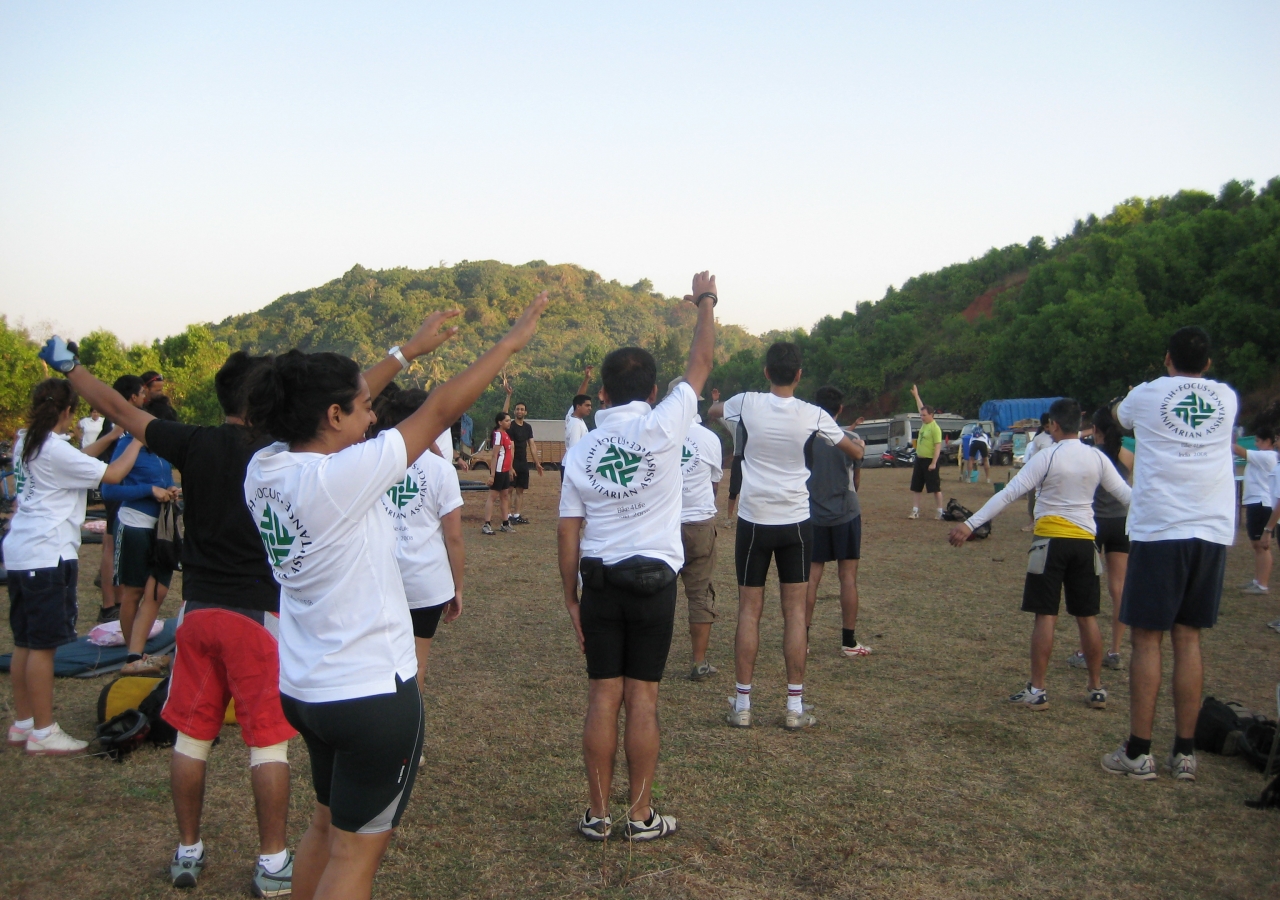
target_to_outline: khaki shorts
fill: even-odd
[[[681,531],[685,560],[681,573],[688,604],[688,624],[712,624],[717,617],[714,610],[715,594],[711,581],[715,563],[717,531],[714,518],[699,522],[681,524]]]

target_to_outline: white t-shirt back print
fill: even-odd
[[[17,508],[3,543],[3,556],[6,568],[12,570],[51,568],[58,566],[61,560],[77,559],[81,540],[81,526],[85,519],[87,490],[99,485],[108,465],[72,446],[68,435],[49,433],[36,457],[25,465],[21,459],[26,437],[25,429],[20,431],[13,450]]]
[[[431,451],[427,451],[409,467],[402,480],[391,486],[382,496],[381,504],[396,533],[396,557],[409,607],[413,609],[436,606],[449,602],[454,597],[453,578],[441,525],[444,516],[463,505],[457,474],[451,465]]]
[[[716,434],[701,424],[701,418],[696,415],[682,446],[681,467],[683,482],[681,523],[703,522],[717,515],[713,484],[722,480],[722,445]]]

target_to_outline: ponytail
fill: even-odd
[[[50,378],[37,384],[33,391],[21,458],[22,465],[28,466],[38,455],[46,439],[56,426],[61,415],[75,404],[78,398],[68,381],[60,378]]]
[[[349,358],[333,352],[304,353],[295,349],[263,364],[252,374],[248,392],[247,419],[254,430],[292,444],[308,441],[319,433],[322,418],[331,405],[336,404],[346,413],[354,411],[354,401],[360,390],[360,368]]]
[[[370,434],[374,436],[399,424],[415,412],[427,399],[429,393],[419,388],[401,389],[392,381],[373,403],[377,420]]]
[[[1095,428],[1095,446],[1099,446],[1108,457],[1114,462],[1118,462],[1121,448],[1123,432],[1111,413],[1110,408],[1104,406],[1097,409],[1092,416],[1092,421]],[[1100,432],[1101,441],[1097,440]]]

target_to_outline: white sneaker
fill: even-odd
[[[10,747],[25,747],[29,736],[32,729],[20,729],[15,725],[11,724],[8,729],[7,742]]]
[[[813,714],[806,710],[798,713],[788,709],[785,713],[783,723],[783,729],[790,731],[800,731],[811,727],[817,724],[818,720]]]
[[[1194,782],[1196,778],[1197,762],[1194,754],[1176,754],[1171,751],[1166,760],[1166,768],[1170,769],[1176,781],[1183,781]]]
[[[53,723],[49,735],[42,740],[36,740],[33,730],[28,737],[25,747],[26,754],[30,756],[51,756],[72,755],[82,753],[87,746],[88,742],[75,739],[61,730],[57,723]]]
[[[920,518],[918,509],[913,509],[911,513],[907,518],[910,520],[917,520]]]
[[[945,520],[945,510],[939,508],[936,512],[936,520]]]
[[[742,728],[749,728],[752,724],[752,716],[750,707],[742,710],[737,710],[734,697],[728,698],[729,709],[726,715],[726,721],[731,727]]]
[[[1248,595],[1269,595],[1269,588],[1260,585],[1255,581],[1242,588],[1242,593]]]
[[[1153,780],[1157,778],[1157,774],[1155,762],[1150,754],[1143,754],[1135,759],[1129,759],[1126,749],[1123,745],[1111,753],[1104,755],[1101,759],[1101,765],[1104,770],[1113,774],[1124,775],[1136,780]]]
[[[869,655],[872,651],[870,647],[864,645],[856,641],[854,647],[842,646],[842,653],[844,657],[853,658]]]
[[[1276,619],[1269,623],[1268,622],[1268,627],[1280,633],[1280,619]]]

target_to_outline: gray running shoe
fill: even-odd
[[[490,522],[485,522],[482,526],[482,534],[487,535],[494,535],[495,533],[491,526]]]
[[[577,829],[580,834],[589,840],[596,841],[605,841],[611,834],[611,817],[607,815],[603,817],[596,817],[592,815],[589,806],[577,823]]]
[[[1166,768],[1170,769],[1176,781],[1194,782],[1196,779],[1197,761],[1194,754],[1176,754],[1171,751],[1166,760]]]
[[[1259,585],[1255,582],[1251,582],[1248,586],[1244,587],[1241,592],[1247,595],[1269,595],[1269,588]]]
[[[677,832],[677,825],[675,817],[662,815],[651,807],[651,815],[647,821],[638,821],[629,819],[625,828],[625,834],[628,840],[635,841],[646,841],[658,839]]]
[[[1268,623],[1268,627],[1280,633],[1280,618]]]
[[[718,674],[718,669],[712,665],[706,660],[692,667],[689,677],[690,681],[699,682]]]
[[[1078,650],[1067,658],[1067,665],[1072,668],[1083,669],[1087,669],[1087,662],[1082,651]]]
[[[199,858],[185,857],[178,857],[177,850],[170,864],[170,871],[172,886],[180,888],[194,888],[197,884],[198,879],[206,863],[206,855],[203,850]]]
[[[1101,710],[1106,708],[1108,696],[1107,691],[1103,688],[1097,689],[1089,689],[1086,701],[1088,706],[1093,709],[1097,709]]]
[[[1150,754],[1142,754],[1136,759],[1128,759],[1125,746],[1121,746],[1111,753],[1104,755],[1101,759],[1102,768],[1109,773],[1120,775],[1126,775],[1130,778],[1137,780],[1153,780],[1157,778],[1157,774],[1155,762]]]
[[[1108,651],[1104,656],[1102,663],[1104,667],[1109,669],[1118,670],[1122,668],[1122,662],[1120,653]]]
[[[791,731],[799,731],[816,725],[818,721],[816,717],[810,712],[806,710],[798,713],[788,710],[785,715],[783,723],[784,729]]]
[[[291,896],[291,883],[294,860],[294,855],[292,851],[288,851],[287,862],[277,873],[268,873],[260,862],[256,863],[252,883],[252,892],[256,897],[265,898],[275,898]]]
[[[516,529],[509,521],[503,523],[499,530],[504,533],[514,533]]]
[[[735,706],[734,697],[728,698],[729,709],[726,715],[726,721],[730,726],[740,728],[749,728],[752,724],[752,716],[751,709],[737,710]]]
[[[1033,692],[1031,683],[1027,682],[1023,689],[1007,697],[1009,703],[1020,705],[1028,709],[1040,711],[1048,708],[1047,691]]]

